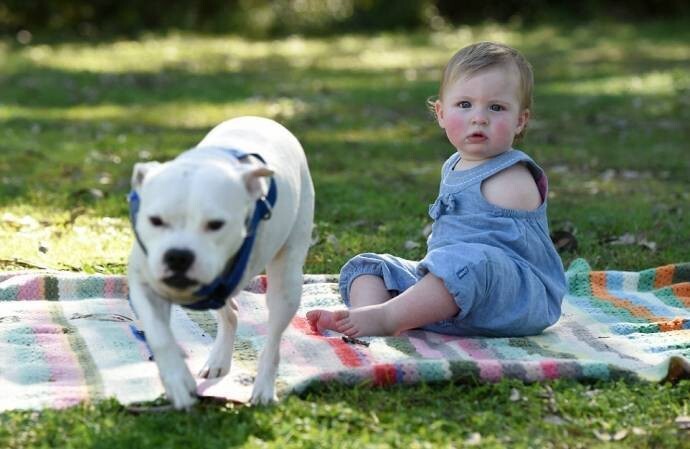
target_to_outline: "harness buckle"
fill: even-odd
[[[260,218],[263,220],[267,220],[271,218],[272,214],[272,207],[271,205],[265,196],[261,196],[260,200],[263,204],[263,208],[264,207],[266,211],[262,217]]]

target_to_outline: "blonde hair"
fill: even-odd
[[[520,90],[519,98],[521,110],[532,109],[533,100],[532,96],[534,83],[532,67],[522,54],[515,49],[503,44],[492,42],[478,42],[461,49],[453,55],[445,67],[437,98],[430,98],[428,104],[433,112],[436,100],[442,100],[445,88],[462,77],[469,77],[491,67],[501,66],[508,67],[512,65],[518,69]],[[523,137],[526,130],[526,125],[521,132],[514,140],[518,141]]]

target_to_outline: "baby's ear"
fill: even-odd
[[[437,122],[441,128],[445,128],[444,124],[443,107],[442,102],[438,99],[433,103],[435,115]]]
[[[160,163],[154,161],[152,162],[141,162],[134,165],[133,171],[131,179],[131,186],[133,190],[138,191],[143,183],[146,176],[152,169],[160,165]]]
[[[265,166],[260,166],[258,167],[254,167],[243,173],[242,177],[248,192],[251,198],[256,200],[267,194],[267,187],[265,182],[262,182],[262,179],[273,175],[275,171]]]
[[[526,127],[530,117],[530,111],[529,109],[525,109],[519,114],[518,118],[518,122],[516,135],[520,135],[524,134],[524,131]]]

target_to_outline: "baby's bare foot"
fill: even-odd
[[[338,322],[344,318],[346,318],[348,314],[348,310],[329,311],[327,310],[318,309],[307,312],[306,317],[313,332],[318,333],[323,333],[324,330],[332,330],[338,332],[343,332],[343,327],[338,325]]]
[[[330,311],[317,309],[307,313],[307,319],[313,332],[321,333],[326,329],[338,332],[350,337],[379,336],[386,336],[397,335],[401,329],[397,329],[394,323],[390,323],[390,319],[382,305],[374,305],[348,310],[344,310]]]

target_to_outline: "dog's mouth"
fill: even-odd
[[[163,281],[167,286],[182,290],[193,286],[198,285],[198,282],[194,280],[189,278],[183,274],[178,273],[163,279]]]

